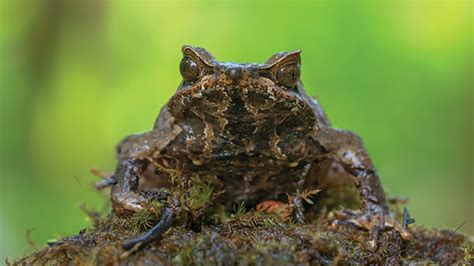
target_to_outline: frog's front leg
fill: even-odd
[[[130,212],[135,212],[143,209],[142,205],[152,199],[156,199],[161,196],[155,195],[149,191],[138,192],[141,176],[150,164],[150,156],[155,152],[167,144],[169,140],[162,134],[175,136],[162,130],[153,130],[141,134],[131,135],[122,140],[117,146],[116,150],[116,154],[119,161],[115,172],[112,178],[114,181],[111,192],[111,199],[113,206],[114,212],[118,214],[124,214]]]
[[[111,199],[114,212],[118,214],[124,214],[128,212],[135,212],[144,208],[141,204],[146,203],[147,199],[144,196],[137,192],[139,184],[140,173],[141,173],[145,166],[143,161],[132,159],[128,159],[120,162],[117,166],[117,168],[113,177],[116,182],[112,185],[111,194]]]
[[[353,178],[353,181],[359,192],[361,205],[361,212],[346,211],[343,218],[345,221],[336,220],[334,224],[336,225],[347,222],[370,231],[374,240],[377,236],[378,232],[382,230],[386,227],[392,227],[399,232],[404,239],[408,239],[410,235],[405,227],[401,226],[395,219],[391,213],[387,204],[386,197],[379,178],[368,154],[360,138],[352,132],[328,128],[323,128],[319,133],[317,139],[320,144],[326,149],[331,156],[333,160],[337,161]]]

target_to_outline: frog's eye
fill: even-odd
[[[180,72],[183,78],[186,82],[192,82],[197,80],[200,72],[198,64],[192,59],[188,57],[185,57],[181,60],[180,65]]]
[[[276,78],[279,85],[286,87],[291,89],[295,87],[300,77],[300,64],[298,63],[292,63],[294,64],[289,64],[285,65],[278,70],[276,74]]]

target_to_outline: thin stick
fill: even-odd
[[[147,232],[140,236],[136,238],[127,240],[121,246],[126,250],[133,249],[131,248],[135,247],[138,243],[140,248],[155,240],[167,230],[171,225],[175,218],[176,214],[176,210],[171,207],[165,207],[162,216],[157,224]]]

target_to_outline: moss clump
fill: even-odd
[[[244,204],[237,205],[230,212],[217,200],[222,193],[214,191],[214,187],[194,176],[184,177],[177,173],[172,175],[174,186],[170,191],[154,191],[167,199],[149,202],[143,210],[127,217],[118,217],[112,213],[103,217],[92,211],[85,211],[95,223],[92,227],[81,231],[77,234],[52,243],[28,256],[17,260],[12,264],[87,265],[126,265],[130,264],[147,265],[191,264],[204,265],[279,265],[312,264],[394,264],[409,263],[474,264],[473,242],[465,236],[452,231],[411,227],[411,240],[403,241],[395,231],[387,231],[379,235],[378,245],[375,250],[367,245],[371,240],[368,233],[350,226],[342,226],[335,228],[329,226],[332,215],[331,209],[342,202],[342,206],[352,206],[358,202],[349,197],[350,191],[318,193],[318,190],[311,190],[288,196],[288,209],[297,217],[303,203],[311,205],[305,213],[305,222],[296,222],[283,213],[269,213],[247,210]],[[156,241],[139,249],[125,251],[122,247],[123,241],[137,236],[153,227],[160,219],[165,206],[177,202],[180,207],[175,224]],[[398,201],[392,201],[393,212],[401,216],[401,209]],[[328,196],[341,195],[346,199],[332,199]]]
[[[83,230],[76,235],[65,238],[13,263],[16,264],[73,264],[77,265],[100,264],[116,264],[125,265],[131,263],[148,265],[189,264],[206,265],[210,264],[225,265],[229,264],[254,265],[291,264],[372,263],[376,264],[387,263],[395,264],[404,263],[426,263],[430,262],[446,264],[461,263],[473,263],[474,252],[472,248],[473,243],[464,236],[451,231],[411,227],[412,238],[410,241],[402,241],[396,232],[388,231],[380,236],[378,248],[374,251],[366,247],[369,240],[368,233],[348,226],[335,229],[329,227],[325,216],[306,224],[299,224],[279,219],[279,217],[253,211],[247,211],[237,208],[237,213],[229,215],[227,221],[222,223],[204,225],[192,231],[191,226],[179,225],[173,227],[164,234],[161,239],[139,250],[126,253],[121,246],[122,241],[135,236],[149,229],[159,217],[160,207],[158,203],[128,218],[117,217],[112,214],[97,220],[92,228]]]

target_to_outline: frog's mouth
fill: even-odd
[[[302,156],[305,144],[304,140],[316,126],[316,118],[312,109],[296,92],[284,90],[277,86],[268,86],[264,88],[235,86],[215,87],[194,86],[190,88],[179,91],[169,102],[170,111],[184,130],[188,138],[193,140],[194,144],[193,153],[200,154],[207,154],[211,156],[221,156],[227,154],[238,156],[244,154],[251,155],[257,153],[283,160],[294,160],[298,158],[287,158]]]

